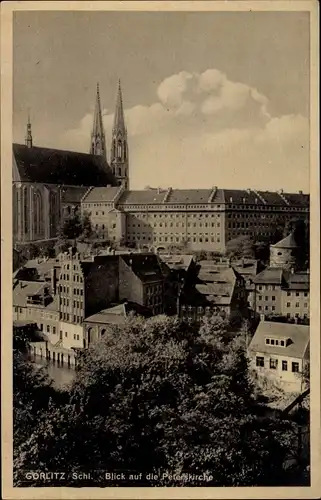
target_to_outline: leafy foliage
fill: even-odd
[[[37,424],[19,449],[15,464],[17,476],[21,469],[29,468],[47,470],[68,468],[75,470],[98,469],[148,472],[157,471],[161,476],[156,485],[185,485],[182,481],[173,481],[165,475],[169,472],[178,474],[191,471],[195,473],[209,472],[213,477],[210,484],[220,486],[283,484],[285,480],[282,464],[292,439],[293,429],[290,423],[257,418],[254,410],[253,390],[248,374],[244,334],[231,336],[224,321],[217,316],[204,320],[199,329],[177,319],[161,316],[144,321],[139,318],[129,318],[124,327],[116,327],[84,353],[67,405],[52,405],[37,418]],[[196,480],[188,485],[205,485],[200,481]]]
[[[245,236],[240,236],[236,238],[229,241],[226,246],[226,254],[233,259],[242,258],[255,258],[254,246],[254,242],[249,236]]]

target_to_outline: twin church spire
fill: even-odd
[[[127,131],[125,125],[121,85],[119,79],[117,94],[116,105],[113,126],[112,130],[110,162],[113,173],[117,180],[118,184],[124,185],[125,189],[129,189],[128,162],[128,154]],[[90,154],[103,156],[107,159],[106,143],[105,134],[103,126],[102,114],[100,98],[99,84],[97,84],[96,100],[93,127],[91,138]]]

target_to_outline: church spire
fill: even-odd
[[[30,113],[28,110],[28,118],[26,134],[25,140],[25,144],[28,148],[32,148],[33,143],[31,126],[30,117]]]
[[[123,103],[121,86],[121,82],[119,78],[118,85],[118,89],[116,102],[116,106],[114,118],[113,132],[117,133],[119,131],[123,133],[126,133],[125,121],[124,118]]]
[[[100,155],[106,157],[106,150],[105,135],[103,125],[100,97],[99,83],[97,83],[96,97],[95,110],[94,116],[93,127],[91,139],[91,144],[90,153],[94,155]]]
[[[116,104],[112,134],[111,159],[111,166],[114,174],[117,180],[118,184],[123,185],[125,189],[129,189],[129,175],[128,168],[129,164],[128,159],[128,153],[127,132],[125,124],[122,94],[121,85],[119,79]]]

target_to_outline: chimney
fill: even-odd
[[[301,190],[299,190],[299,194],[302,195],[303,195],[303,191]]]
[[[55,267],[51,269],[51,283],[52,287],[53,295],[56,295],[57,287],[57,270]]]

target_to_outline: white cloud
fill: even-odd
[[[265,189],[283,188],[293,190],[309,190],[308,164],[309,128],[308,119],[299,115],[293,115],[274,117],[270,114],[268,97],[246,84],[229,80],[227,76],[216,69],[209,69],[202,73],[190,73],[183,71],[164,80],[157,88],[157,100],[149,106],[137,105],[124,112],[129,135],[130,157],[130,171],[132,175],[132,188],[143,188],[146,184],[188,187],[219,185],[227,187],[255,187]],[[87,152],[94,117],[88,112],[75,129],[67,131],[61,139],[61,147]],[[106,129],[106,135],[109,140],[114,116],[104,109],[104,125]]]

